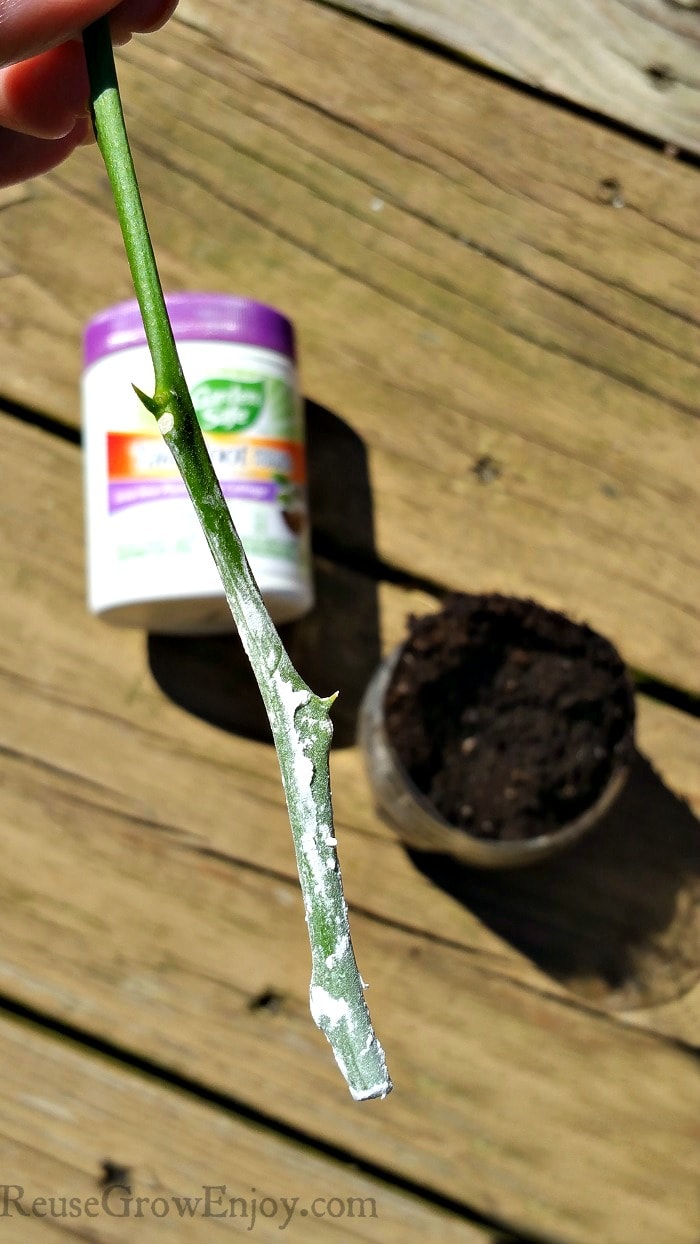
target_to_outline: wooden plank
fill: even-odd
[[[4,773],[2,954],[0,972],[2,991],[216,1089],[330,1144],[518,1228],[567,1241],[660,1239],[694,1243],[700,1224],[696,1203],[699,1090],[696,1061],[671,1044],[507,982],[456,949],[354,916],[354,933],[362,968],[371,983],[375,1018],[388,1049],[398,1091],[380,1109],[360,1113],[347,1099],[324,1042],[310,1024],[305,995],[308,969],[301,908],[289,883],[172,845],[165,835],[140,831],[126,820],[83,808],[54,781],[37,778],[18,792],[9,765]],[[30,848],[31,878],[19,872]]]
[[[492,1233],[349,1166],[212,1105],[35,1028],[3,1017],[0,1021],[0,1049],[6,1073],[1,1085],[3,1171],[0,1198],[4,1236],[23,1243],[61,1233],[61,1238],[87,1239],[102,1244],[124,1239],[194,1241],[249,1231],[265,1241],[279,1240],[282,1230],[309,1239],[400,1241],[446,1240],[452,1244],[499,1244]]]
[[[595,1237],[622,1244],[644,1238],[694,1244],[700,1227],[695,1160],[700,1097],[695,1058],[676,1045],[583,1006],[542,969],[536,971],[456,895],[415,870],[373,813],[353,749],[339,752],[334,776],[342,855],[358,953],[380,1034],[387,1045],[398,1091],[386,1102],[363,1112],[347,1100],[325,1043],[310,1023],[307,1004],[308,951],[274,756],[264,744],[230,736],[180,711],[153,687],[142,635],[110,630],[82,613],[77,450],[43,432],[4,419],[8,472],[2,512],[5,593],[0,608],[2,715],[0,990],[7,996],[228,1094],[252,1108],[520,1230],[585,1244]],[[352,654],[345,608],[337,625]]]
[[[698,577],[697,391],[700,378],[696,278],[700,245],[694,225],[698,175],[576,117],[569,117],[316,4],[275,0],[253,11],[209,1],[190,8],[155,39],[124,50],[122,75],[143,182],[167,284],[244,290],[293,310],[300,332],[305,390],[318,405],[340,418],[366,452],[363,475],[350,475],[351,518],[345,519],[333,479],[317,489],[315,516],[320,535],[451,586],[528,593],[592,622],[617,642],[630,662],[680,686],[700,688]],[[90,312],[130,291],[97,153],[82,151],[61,172],[26,189],[0,215],[0,262],[7,269],[0,361],[5,395],[76,423],[79,330]],[[624,188],[625,209],[600,201],[600,185],[614,176]],[[333,443],[333,420],[318,418],[313,432],[321,457]],[[359,487],[365,504],[361,524],[355,499]]]
[[[525,5],[516,0],[324,0],[339,7],[403,31],[423,37],[529,85],[539,88],[690,151],[700,152],[700,81],[697,70],[697,45],[700,38],[700,17],[697,0],[599,0],[594,6],[574,0],[533,0]]]
[[[401,591],[318,564],[319,608],[287,635],[293,657],[312,686],[324,692],[339,688],[333,773],[336,812],[348,837],[343,856],[361,906],[377,917],[465,947],[494,969],[546,992],[563,987],[607,1008],[656,1007],[683,996],[686,1006],[672,1035],[696,1044],[700,1009],[687,1013],[687,997],[700,975],[699,857],[697,828],[700,722],[640,696],[639,742],[643,752],[624,797],[599,834],[572,853],[532,873],[494,879],[448,869],[432,877],[439,889],[426,887],[418,857],[413,862],[399,848],[393,831],[377,819],[354,740],[358,702],[382,654],[403,636],[406,613],[436,607],[428,595]],[[162,697],[161,689],[191,713],[248,737],[269,738],[257,688],[235,639],[178,640],[150,637],[146,669],[141,634],[114,630],[86,618],[83,611],[78,451],[45,434],[4,418],[6,457],[11,466],[4,504],[8,530],[21,531],[3,570],[8,584],[1,620],[5,638],[1,667],[12,706],[11,747],[98,791],[113,814],[160,825],[198,850],[203,842],[191,824],[206,825],[205,840],[212,849],[230,854],[229,805],[239,808],[235,858],[295,878],[278,773],[270,751],[239,737],[233,758],[229,738],[188,717]],[[266,806],[275,810],[282,843],[260,839],[256,795],[262,787]],[[130,774],[126,791],[112,779],[113,755]],[[28,634],[35,649],[31,677],[26,672]],[[204,758],[217,782],[201,780]],[[178,754],[178,774],[169,776],[174,746]],[[55,713],[62,714],[63,729],[55,731]],[[86,752],[81,741],[87,732],[93,744]]]

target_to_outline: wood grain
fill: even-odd
[[[326,1045],[307,1017],[308,950],[279,781],[270,747],[217,729],[169,702],[151,679],[158,652],[137,633],[113,631],[83,614],[78,452],[75,446],[6,418],[2,430],[9,468],[2,509],[5,594],[0,607],[0,664],[3,686],[0,810],[2,852],[0,989],[4,995],[225,1094],[273,1119],[510,1226],[582,1244],[596,1237],[622,1244],[644,1238],[694,1244],[700,1224],[695,1195],[699,1092],[695,1058],[674,1043],[606,1015],[531,960],[515,940],[518,905],[525,914],[553,897],[551,875],[537,895],[502,890],[497,905],[511,915],[511,930],[493,928],[494,895],[465,877],[463,894],[411,863],[372,810],[354,748],[340,750],[334,772],[341,850],[357,949],[379,1032],[387,1047],[398,1090],[381,1108],[362,1112],[346,1100]],[[666,711],[663,728],[648,705],[661,768],[688,722]],[[671,834],[680,837],[678,867],[688,867],[689,829],[673,795],[664,796]],[[386,607],[378,605],[384,644],[393,642],[406,599]],[[639,802],[659,798],[654,782],[640,788]],[[690,747],[675,746],[678,778]],[[654,880],[672,915],[667,881]],[[682,893],[683,921],[693,895]]]
[[[315,510],[318,535],[362,558],[375,555],[411,574],[460,588],[491,588],[534,595],[596,625],[618,643],[628,661],[662,679],[699,689],[697,470],[698,434],[697,173],[577,117],[562,117],[543,104],[306,0],[273,0],[252,11],[209,0],[190,6],[156,38],[123,51],[122,76],[139,167],[167,285],[239,289],[290,309],[299,328],[305,392],[340,419],[365,448],[370,510],[363,525],[344,520],[333,478]],[[90,312],[129,293],[129,283],[97,153],[82,151],[61,171],[11,198],[0,216],[0,263],[5,269],[0,358],[5,396],[76,424],[80,329]],[[622,186],[623,209],[610,204],[609,179]]]
[[[3,1172],[0,1194],[4,1236],[22,1244],[55,1236],[105,1243],[122,1240],[201,1241],[248,1231],[263,1241],[279,1240],[281,1230],[294,1239],[403,1241],[444,1240],[451,1244],[498,1244],[495,1235],[358,1170],[243,1119],[233,1111],[201,1102],[192,1094],[172,1088],[30,1025],[4,1018],[0,1018],[0,1053],[5,1071],[1,1085]],[[17,1197],[27,1218],[16,1208]]]
[[[519,876],[485,877],[406,853],[374,808],[353,738],[358,701],[377,660],[401,635],[406,610],[431,608],[444,585],[528,593],[596,623],[637,667],[689,689],[698,683],[697,385],[700,360],[697,303],[697,171],[311,0],[182,1],[178,18],[156,37],[123,50],[121,68],[136,153],[167,286],[238,289],[291,310],[299,330],[309,417],[319,608],[287,637],[304,674],[320,693],[340,688],[333,779],[341,854],[358,958],[398,1090],[364,1111],[347,1100],[328,1048],[307,1014],[308,949],[281,786],[255,693],[234,640],[179,641],[112,630],[84,613],[79,449],[56,423],[51,433],[2,414],[4,473],[0,509],[0,851],[0,996],[238,1106],[251,1124],[87,1057],[0,1024],[4,1060],[8,1145],[53,1188],[71,1163],[82,1187],[90,1187],[106,1116],[146,1179],[156,1145],[166,1153],[154,1172],[175,1190],[180,1174],[229,1169],[232,1150],[250,1184],[294,1173],[311,1192],[318,1172],[350,1168],[260,1131],[255,1119],[372,1168],[362,1186],[418,1188],[510,1229],[570,1244],[696,1244],[700,1001],[699,721],[640,696],[639,753],[625,797],[599,832],[558,862]],[[90,313],[130,292],[103,173],[94,152],[82,151],[58,173],[0,198],[0,364],[4,397],[76,427],[80,328]],[[400,1194],[379,1237],[470,1238],[471,1227]]]
[[[570,0],[533,0],[525,5],[516,0],[329,0],[341,8],[432,41],[527,84],[539,88],[690,151],[700,152],[700,80],[697,57],[700,23],[697,0],[598,0],[593,4]]]
[[[604,831],[565,858],[533,873],[495,882],[458,870],[435,892],[426,889],[412,862],[398,849],[394,831],[377,820],[354,741],[358,703],[380,657],[403,636],[405,615],[437,607],[428,594],[409,593],[320,562],[317,566],[318,608],[285,636],[293,658],[310,684],[324,693],[340,687],[332,773],[337,816],[350,835],[345,858],[365,911],[463,946],[514,978],[545,991],[563,985],[607,1006],[660,1004],[688,991],[700,975],[700,916],[696,904],[700,858],[696,840],[700,722],[639,696],[639,742],[642,753],[626,792]],[[278,774],[272,752],[252,741],[270,737],[251,672],[235,638],[188,640],[151,636],[146,647],[139,633],[115,630],[85,616],[83,608],[79,456],[75,447],[5,418],[7,455],[12,466],[3,515],[8,530],[22,531],[5,564],[3,672],[13,708],[11,747],[60,773],[74,773],[97,791],[108,792],[108,807],[138,823],[159,824],[198,851],[202,843],[190,824],[206,825],[207,847],[231,854],[227,805],[239,808],[235,858],[295,877]],[[259,836],[260,792],[266,807],[275,809],[284,851]],[[50,626],[51,643],[31,642],[31,673],[27,667],[27,635],[39,635]],[[129,785],[115,784],[111,774],[115,748]],[[695,1043],[698,1029],[686,1022],[674,1035]],[[504,893],[509,893],[505,922],[493,927]],[[208,721],[238,736],[232,757],[230,737],[205,726]],[[202,783],[200,768],[206,759],[213,780]],[[178,772],[166,778],[175,747]],[[57,735],[53,718],[60,713],[64,724]],[[92,746],[83,752],[86,729]]]

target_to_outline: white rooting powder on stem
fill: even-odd
[[[328,711],[331,701],[316,697],[296,674],[261,599],[252,576],[234,580],[221,549],[210,541],[243,646],[250,660],[266,706],[278,754],[292,830],[312,954],[312,974],[309,996],[312,1017],[331,1045],[334,1056],[355,1101],[386,1097],[393,1087],[388,1072],[384,1052],[374,1032],[350,936],[348,913],[336,851],[328,771],[328,756],[332,729]],[[331,945],[324,945],[323,932],[331,936]]]

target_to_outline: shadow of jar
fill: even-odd
[[[621,701],[627,684],[631,716],[609,776],[587,808],[554,830],[515,841],[485,840],[450,823],[414,783],[396,753],[386,726],[386,696],[404,647],[402,643],[375,671],[360,706],[359,740],[380,816],[397,834],[416,870],[459,902],[502,939],[549,976],[593,1005],[624,1014],[669,1003],[688,1010],[674,1015],[675,1026],[692,1045],[697,1041],[697,983],[700,978],[700,836],[697,818],[682,796],[673,792],[634,745],[635,695],[622,666]]]

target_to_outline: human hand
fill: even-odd
[[[55,0],[0,0],[0,187],[32,177],[57,165],[90,136],[90,124],[88,114],[89,86],[81,38],[82,31],[95,20],[109,13],[114,44],[127,43],[133,33],[146,33],[157,29],[170,17],[178,0]]]

